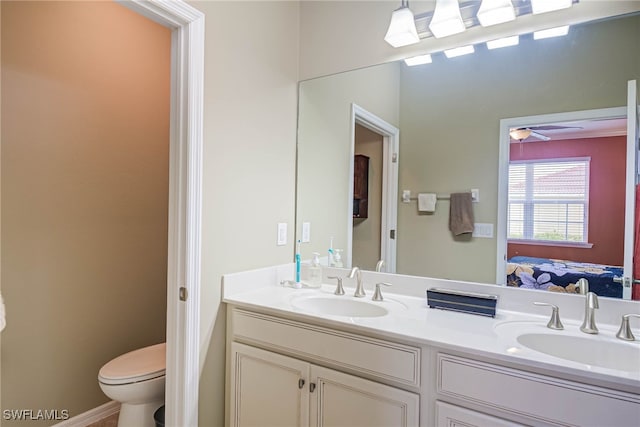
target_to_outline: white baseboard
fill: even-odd
[[[116,413],[120,410],[120,403],[115,401],[110,401],[100,406],[68,419],[57,424],[54,425],[57,427],[85,427],[100,420],[108,417]]]

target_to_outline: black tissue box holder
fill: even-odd
[[[427,297],[427,302],[430,308],[441,309],[493,317],[495,318],[497,301],[498,297],[494,295],[483,294],[439,288],[431,288],[426,291]]]

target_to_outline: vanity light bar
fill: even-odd
[[[533,14],[539,14],[568,8],[572,6],[574,0],[531,0],[531,6]]]
[[[477,19],[483,27],[486,27],[506,22],[512,21],[516,19],[515,10],[511,1],[512,0],[483,0],[477,14]]]
[[[565,26],[551,28],[546,30],[536,31],[533,36],[534,40],[538,40],[548,38],[563,36],[567,35],[569,31],[569,25]]]
[[[452,49],[447,50],[443,51],[447,58],[452,58],[469,54],[476,52],[473,45],[466,45],[468,46],[464,46]]]
[[[506,47],[515,46],[519,44],[520,36],[516,35],[493,40],[486,42],[487,49],[491,50]],[[538,40],[546,38],[564,36],[568,34],[570,25],[538,31],[533,33],[534,40]],[[475,52],[474,45],[468,45],[443,51],[447,58],[453,58],[459,56],[470,54]],[[407,66],[412,66],[432,63],[432,58],[430,54],[425,54],[404,59]]]
[[[488,49],[491,50],[511,46],[515,46],[519,44],[519,36],[517,35],[515,36],[507,37],[490,41],[486,43]]]
[[[409,66],[413,66],[432,63],[432,59],[430,54],[424,54],[426,55],[422,55],[411,57],[412,58],[407,58],[404,60],[406,65]]]

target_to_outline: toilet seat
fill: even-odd
[[[118,357],[105,364],[100,370],[98,376],[99,382],[108,385],[122,385],[145,381],[164,376],[166,367],[166,343],[161,343],[129,352]]]

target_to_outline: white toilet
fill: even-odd
[[[166,343],[161,343],[129,352],[118,357],[105,364],[100,370],[98,377],[100,387],[105,394],[113,400],[121,403],[121,407],[118,422],[118,427],[156,427],[153,415],[156,410],[164,404],[165,387]]]

